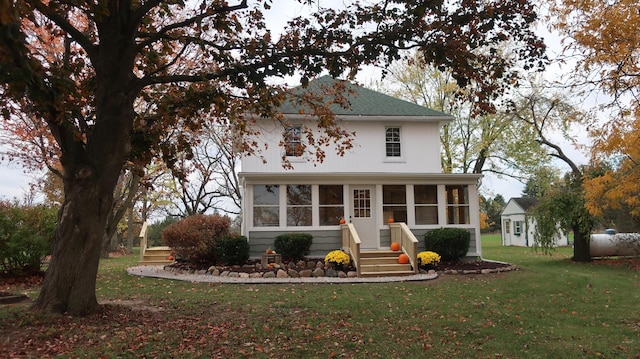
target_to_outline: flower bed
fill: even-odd
[[[357,277],[357,271],[351,266],[347,266],[341,269],[335,269],[332,263],[327,263],[322,259],[309,259],[296,262],[283,263],[282,265],[271,264],[265,268],[257,261],[253,261],[241,266],[219,266],[199,267],[184,263],[175,263],[165,266],[164,270],[185,274],[192,274],[222,276],[240,278],[297,278],[324,277],[353,278]],[[464,274],[485,274],[505,272],[517,269],[517,267],[507,263],[483,261],[472,261],[470,262],[442,263],[435,269],[428,270],[421,269],[419,273],[436,273],[453,275]]]

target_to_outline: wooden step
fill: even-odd
[[[363,265],[385,264],[398,264],[398,257],[396,256],[394,257],[377,257],[379,258],[369,257],[361,258],[360,262],[362,266]]]
[[[146,249],[143,256],[142,260],[137,263],[144,265],[154,265],[169,264],[174,262],[168,259],[171,254],[172,250],[168,247],[152,247]]]
[[[370,258],[389,257],[393,257],[397,258],[402,252],[401,251],[381,250],[368,250],[366,251],[361,251],[360,254],[360,258]]]
[[[396,262],[395,264],[367,264],[365,265],[361,264],[361,272],[383,272],[400,271],[411,270],[412,268],[410,264],[400,264]]]
[[[409,270],[411,271],[402,271],[380,272],[362,272],[360,273],[361,277],[379,277],[400,276],[408,276],[413,275],[415,274],[413,270]]]

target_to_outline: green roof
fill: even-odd
[[[335,115],[368,116],[391,116],[414,117],[452,117],[444,113],[378,92],[366,88],[346,81],[334,79],[327,75],[310,81],[307,87],[300,86],[296,87],[291,90],[294,95],[304,93],[309,91],[320,94],[323,92],[323,88],[332,87],[336,81],[344,81],[348,92],[345,96],[350,103],[350,107],[346,109],[336,104],[329,106]],[[301,109],[289,100],[282,105],[279,109],[282,114],[299,114]]]

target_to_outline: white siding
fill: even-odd
[[[340,127],[349,132],[356,132],[353,140],[354,148],[341,157],[337,155],[334,144],[323,148],[326,156],[323,163],[313,163],[309,161],[313,157],[307,149],[307,158],[289,158],[296,172],[317,173],[323,172],[354,173],[386,173],[390,172],[405,173],[440,173],[440,162],[439,123],[400,121],[387,122],[383,121],[368,121],[357,120],[340,122]],[[258,155],[242,158],[242,172],[250,172],[286,173],[291,171],[284,168],[282,161],[283,149],[279,144],[282,139],[283,125],[267,120],[262,120],[260,127],[262,132],[257,140],[262,144],[266,144],[266,148]],[[385,157],[385,126],[396,126],[401,128],[402,157],[391,159]]]

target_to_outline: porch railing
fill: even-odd
[[[145,252],[147,248],[147,221],[143,222],[141,230],[139,234],[140,246],[140,261],[143,261],[144,259]]]
[[[359,278],[361,274],[360,261],[360,251],[361,241],[352,223],[346,224],[341,224],[342,244],[342,249],[350,255],[352,259],[354,265],[357,271],[357,275]]]
[[[418,241],[414,235],[405,223],[390,223],[390,236],[391,242],[395,242],[399,243],[403,252],[409,257],[410,263],[414,271],[414,273],[418,273],[417,257],[418,245]]]

